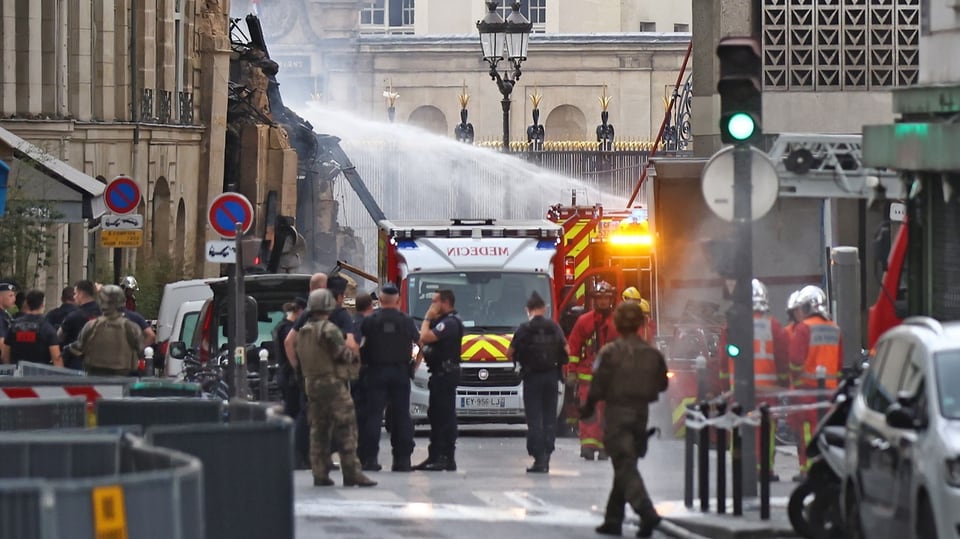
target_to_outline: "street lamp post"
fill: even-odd
[[[503,97],[501,102],[503,111],[503,137],[502,152],[509,152],[509,114],[511,101],[510,97],[517,80],[521,77],[521,64],[527,57],[528,41],[533,25],[520,12],[520,1],[513,2],[511,14],[504,20],[497,11],[499,1],[488,0],[486,3],[488,11],[484,18],[477,22],[483,57],[490,67],[489,73],[492,80],[496,81],[499,90]],[[513,69],[512,73],[508,70],[501,74],[498,69],[498,65],[501,60],[507,60]]]

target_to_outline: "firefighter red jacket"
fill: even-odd
[[[567,339],[570,355],[570,360],[564,373],[576,372],[580,381],[589,382],[592,378],[594,360],[601,347],[618,337],[613,321],[612,311],[605,315],[595,310],[591,310],[581,315],[577,320]]]

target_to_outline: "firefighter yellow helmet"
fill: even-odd
[[[643,299],[641,294],[639,290],[635,287],[631,286],[624,290],[622,294],[622,299],[626,301],[628,300],[639,301]]]
[[[640,298],[639,304],[641,309],[641,310],[645,316],[649,316],[651,313],[651,307],[649,302],[645,299]]]

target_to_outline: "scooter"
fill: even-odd
[[[807,539],[842,539],[844,535],[840,501],[841,481],[845,474],[845,432],[847,418],[857,391],[862,369],[850,369],[844,371],[837,388],[831,398],[831,405],[818,423],[812,439],[805,449],[810,465],[806,477],[791,494],[788,505],[788,516],[795,531]]]

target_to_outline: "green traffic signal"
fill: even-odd
[[[735,358],[739,356],[741,351],[737,345],[731,343],[726,346],[727,355],[732,358]]]
[[[748,114],[740,112],[732,115],[727,122],[727,131],[732,138],[738,141],[742,141],[750,139],[753,135],[756,129],[756,125],[752,117]]]

